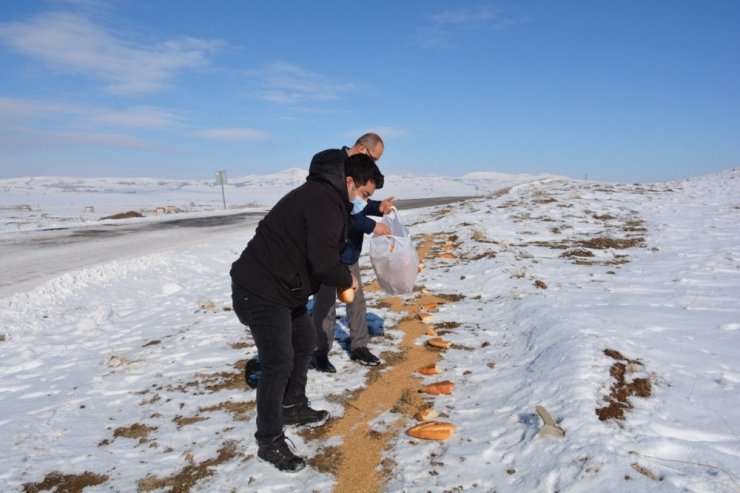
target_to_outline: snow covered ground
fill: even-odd
[[[458,426],[454,436],[445,442],[420,441],[399,432],[389,441],[382,467],[386,475],[384,491],[577,492],[608,491],[740,492],[740,168],[716,174],[678,182],[629,185],[499,176],[458,179],[390,177],[380,196],[482,195],[462,203],[400,212],[417,240],[431,234],[437,244],[450,243],[455,258],[428,257],[417,283],[428,292],[446,296],[451,302],[440,305],[432,323],[451,344],[439,363],[443,375],[424,377],[425,384],[442,378],[455,382],[453,394],[432,399],[443,420]],[[330,491],[335,477],[313,466],[291,476],[255,459],[254,392],[244,385],[242,368],[256,353],[250,337],[230,310],[228,270],[255,230],[223,231],[172,250],[110,261],[50,278],[40,286],[0,299],[0,482],[3,492],[80,482],[97,491]],[[3,206],[31,204],[31,212],[5,209],[5,235],[56,224],[80,224],[81,205],[114,211],[182,201],[153,185],[149,193],[136,181],[126,193],[86,194],[28,180],[1,180]],[[357,367],[338,343],[330,356],[338,371],[335,375],[309,373],[309,396],[315,407],[328,409],[335,417],[345,413],[343,396],[363,388],[370,370]],[[389,355],[398,350],[400,316],[383,303],[382,291],[368,293],[373,352]],[[282,192],[303,181],[303,171],[273,177],[274,189],[254,177],[226,194],[249,189],[234,202],[268,207]],[[310,458],[332,445],[288,430],[298,452]],[[543,424],[534,409],[542,404],[565,431],[565,438],[537,436]],[[195,210],[218,209],[221,191],[199,183]],[[398,418],[390,409],[371,423],[382,434]],[[339,340],[347,339],[345,319],[340,319]],[[365,282],[372,281],[372,270],[364,270]],[[18,199],[25,185],[27,201]]]

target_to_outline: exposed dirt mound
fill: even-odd
[[[153,427],[137,423],[127,427],[120,427],[114,430],[114,437],[118,438],[119,437],[134,439],[145,440],[149,433],[157,430],[157,427]]]
[[[628,359],[618,352],[612,349],[605,349],[604,354],[616,361],[610,369],[610,375],[617,381],[610,387],[610,394],[604,399],[609,405],[599,408],[595,411],[601,421],[605,421],[610,419],[625,420],[625,412],[633,407],[629,399],[632,395],[645,398],[651,396],[652,383],[650,378],[635,378],[628,382],[628,375],[642,370],[643,365],[640,361]]]
[[[87,471],[83,473],[66,475],[56,471],[47,474],[43,481],[38,483],[27,483],[22,486],[25,493],[36,493],[53,490],[59,493],[80,493],[87,487],[100,485],[108,481],[108,476],[95,474]]]
[[[99,218],[102,220],[115,219],[113,220],[121,219],[136,218],[145,217],[141,213],[134,211],[126,211],[128,212],[118,213],[113,215]]]
[[[575,243],[578,245],[586,248],[597,249],[626,249],[638,246],[644,243],[644,238],[624,238],[602,237],[592,239],[582,240]]]

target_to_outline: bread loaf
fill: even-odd
[[[354,290],[350,287],[343,290],[341,288],[337,288],[337,297],[341,302],[346,303],[352,303],[354,299]]]
[[[451,345],[451,343],[439,337],[435,337],[428,340],[427,344],[433,347],[435,347],[445,349],[449,348]]]
[[[407,430],[407,435],[417,438],[431,440],[445,440],[450,438],[456,429],[455,425],[451,423],[432,421],[427,421],[414,426]]]
[[[420,421],[428,421],[437,418],[439,415],[437,411],[432,407],[425,409],[421,410],[415,414],[414,418]]]
[[[431,364],[417,369],[417,372],[423,375],[435,375],[440,373],[440,371],[436,364]]]
[[[420,391],[421,392],[433,395],[451,395],[454,383],[446,380],[429,384],[422,387]]]

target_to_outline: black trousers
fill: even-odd
[[[237,284],[232,283],[232,298],[234,310],[240,321],[249,327],[257,348],[261,369],[261,373],[257,389],[257,430],[255,436],[259,442],[269,442],[283,433],[282,407],[300,404],[306,401],[305,390],[309,363],[316,344],[316,331],[304,305],[295,309],[274,303],[247,292]]]

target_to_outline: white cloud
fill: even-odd
[[[0,148],[22,150],[55,149],[73,147],[93,147],[146,150],[158,152],[177,152],[181,150],[159,144],[154,141],[125,134],[116,130],[120,128],[144,128],[148,129],[170,127],[179,123],[176,117],[165,111],[154,108],[144,107],[113,111],[87,105],[77,105],[52,102],[43,100],[19,99],[0,97]],[[107,132],[100,127],[104,125],[111,130]]]
[[[117,133],[90,131],[48,131],[19,127],[0,127],[4,131],[0,132],[0,148],[21,150],[25,151],[48,150],[73,147],[89,147],[142,150],[169,153],[182,151],[172,147],[163,146],[155,142],[123,134]]]
[[[127,40],[95,24],[86,15],[58,12],[39,15],[26,22],[19,21],[0,23],[0,42],[17,52],[41,61],[59,72],[85,75],[105,82],[110,92],[124,94],[151,92],[162,89],[179,70],[195,68],[205,65],[207,54],[221,44],[216,41],[184,37],[153,45]]]
[[[164,128],[171,127],[179,123],[179,118],[169,112],[151,107],[136,107],[125,110],[112,110],[86,105],[78,105],[58,103],[50,101],[40,100],[9,98],[0,96],[0,121],[16,124],[28,124],[34,126],[57,124],[65,127],[76,126],[104,125],[116,127],[145,128]]]
[[[507,14],[503,10],[484,5],[473,8],[462,8],[454,10],[449,10],[425,15],[429,23],[419,29],[416,35],[417,42],[424,48],[447,48],[454,45],[455,34],[463,31],[492,30],[501,29],[513,25],[531,21],[530,17],[525,15],[519,16]]]
[[[87,146],[131,149],[155,151],[160,152],[174,152],[175,149],[163,146],[154,142],[123,134],[100,132],[66,131],[58,131],[56,132],[49,132],[45,135],[61,146]]]
[[[270,134],[259,130],[248,128],[214,128],[212,129],[205,129],[192,132],[191,135],[197,137],[214,140],[225,141],[258,141],[270,139]]]
[[[22,121],[31,118],[43,117],[47,115],[60,113],[71,114],[78,114],[82,112],[79,107],[73,105],[54,103],[43,101],[13,98],[9,98],[0,96],[0,121]]]
[[[345,94],[353,92],[355,88],[353,84],[335,81],[328,77],[288,63],[276,63],[268,66],[256,73],[260,81],[260,88],[258,93],[261,98],[272,103],[287,105],[311,101],[324,101],[337,99]]]
[[[113,111],[100,113],[89,117],[92,121],[115,126],[146,128],[166,128],[177,124],[178,120],[174,115],[168,112],[154,108],[148,107],[137,107],[129,110],[121,111]]]

